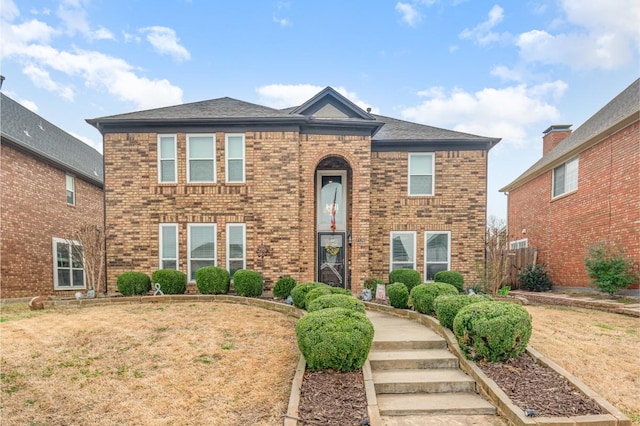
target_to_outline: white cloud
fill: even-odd
[[[497,41],[506,36],[506,34],[501,34],[493,32],[492,29],[504,19],[504,10],[498,5],[494,5],[488,14],[488,18],[486,21],[482,22],[472,29],[466,28],[460,33],[459,37],[462,39],[470,39],[482,46]]]
[[[141,28],[139,32],[146,33],[147,40],[153,47],[155,51],[162,55],[168,55],[179,61],[190,59],[190,53],[186,48],[179,44],[179,38],[177,38],[175,30],[167,27],[157,26]]]
[[[395,7],[396,11],[402,15],[400,19],[408,25],[413,27],[417,25],[421,21],[422,17],[417,8],[413,5],[408,3],[398,2]]]
[[[74,137],[80,140],[88,145],[92,147],[102,154],[103,152],[103,148],[102,141],[96,141],[93,139],[89,137],[84,136],[71,131],[67,132]]]
[[[11,0],[0,0],[0,18],[5,20],[10,21],[18,17],[20,13],[14,2]]]
[[[141,38],[138,36],[134,34],[126,33],[128,32],[123,31],[122,34],[124,41],[128,43],[129,42],[134,42],[139,43],[141,42]]]
[[[291,26],[292,25],[290,21],[286,18],[281,18],[281,19],[274,16],[273,19],[274,22],[283,27]]]
[[[72,37],[77,32],[81,34],[87,35],[91,32],[86,12],[82,6],[78,1],[73,1],[65,0],[58,7],[57,15],[62,21],[65,27],[65,32]]]
[[[32,64],[30,64],[23,68],[23,73],[28,76],[35,86],[58,94],[65,99],[71,101],[74,99],[74,92],[72,88],[58,83],[52,80],[49,73],[47,71]]]
[[[115,37],[112,32],[107,29],[103,27],[99,27],[96,30],[91,32],[91,38],[98,40],[113,40],[116,38]]]
[[[260,96],[260,102],[270,107],[280,109],[290,107],[298,106],[304,103],[324,89],[325,87],[308,84],[284,85],[286,84],[273,84],[257,88],[256,90]],[[373,113],[377,114],[378,110],[365,101],[360,100],[355,92],[350,92],[343,87],[333,87],[336,91],[364,110],[371,107]]]

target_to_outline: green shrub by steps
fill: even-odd
[[[434,282],[441,282],[450,284],[457,288],[458,292],[462,292],[464,288],[464,279],[463,275],[459,272],[455,271],[438,271],[434,276]]]
[[[387,285],[386,290],[386,294],[390,304],[395,308],[404,309],[408,309],[409,292],[406,285],[400,282],[396,282],[391,284]]]
[[[550,291],[553,284],[550,278],[546,264],[542,263],[543,264],[531,264],[526,266],[518,275],[518,279],[520,280],[521,288],[524,290],[537,292]]]
[[[491,362],[501,362],[518,356],[524,352],[529,342],[532,330],[531,316],[522,306],[508,302],[489,302],[474,303],[461,308],[454,320],[453,331],[462,350],[466,357],[475,361],[485,360]]]
[[[399,282],[404,283],[409,293],[413,287],[422,283],[420,275],[418,271],[411,269],[404,268],[400,268],[394,270],[390,272],[389,277],[389,283],[394,283]]]
[[[351,295],[341,294],[329,294],[327,295],[323,295],[315,299],[306,305],[308,312],[311,312],[323,309],[338,307],[365,313],[365,304]]]
[[[305,283],[297,284],[290,292],[294,305],[295,306],[301,309],[306,309],[306,297],[309,291],[315,288],[322,287],[328,287],[328,285],[323,283],[315,282],[307,282]]]
[[[187,276],[182,272],[177,270],[167,269],[161,269],[153,272],[152,277],[152,283],[159,283],[161,291],[165,294],[183,294],[186,292]]]
[[[197,270],[195,274],[196,285],[200,294],[224,294],[228,293],[230,284],[230,275],[227,270],[219,267],[211,266],[203,267]]]
[[[263,283],[263,278],[261,274],[255,271],[246,269],[240,269],[235,272],[233,276],[234,289],[237,295],[245,297],[257,297],[261,296],[264,290]]]
[[[364,287],[367,289],[371,290],[373,294],[375,294],[377,287],[378,284],[384,284],[384,281],[380,279],[376,278],[369,278],[364,281]]]
[[[141,272],[129,271],[119,275],[117,279],[117,287],[119,292],[124,296],[139,295],[146,294],[151,288],[151,282],[149,276]]]
[[[326,295],[337,294],[346,295],[351,296],[351,292],[343,288],[338,287],[328,286],[321,286],[313,289],[308,292],[305,301],[305,307],[307,310],[311,302],[319,297]]]
[[[410,299],[413,306],[416,311],[423,314],[430,315],[435,314],[433,302],[439,296],[447,294],[452,295],[458,295],[459,293],[456,287],[450,284],[435,282],[433,283],[427,283],[421,284],[413,288],[410,293]]]
[[[291,291],[297,284],[295,279],[287,276],[279,278],[276,283],[273,290],[273,295],[278,298],[283,299],[287,299],[289,296]]]
[[[372,323],[362,312],[336,307],[334,308],[323,309],[308,313],[298,320],[295,327],[299,350],[305,358],[309,371],[315,371],[329,369],[340,371],[353,371],[361,368],[367,358],[373,340],[374,330]]]
[[[490,295],[479,294],[473,295],[454,295],[446,294],[436,297],[433,303],[436,316],[441,325],[449,329],[453,329],[453,324],[455,317],[461,308],[470,304],[494,300]]]

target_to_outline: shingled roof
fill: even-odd
[[[102,188],[104,179],[102,155],[92,147],[64,131],[0,92],[0,132],[3,142],[7,142],[67,172],[72,173],[93,184]]]

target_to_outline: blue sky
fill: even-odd
[[[541,133],[551,124],[573,124],[576,128],[640,76],[640,0],[533,0],[490,2],[474,0],[335,1],[207,0],[88,0],[28,1],[0,0],[0,61],[4,93],[101,151],[101,135],[83,119],[227,96],[274,107],[297,106],[328,85],[335,88],[362,107],[372,107],[375,113],[449,129],[504,139],[489,155],[488,214],[506,218],[506,197],[497,190],[512,181],[542,155]]]

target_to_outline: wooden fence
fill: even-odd
[[[537,257],[537,251],[535,247],[527,247],[527,248],[504,250],[502,254],[504,256],[508,259],[506,263],[507,265],[507,275],[503,283],[511,287],[511,289],[518,289],[519,285],[518,274],[528,265],[535,264]]]

